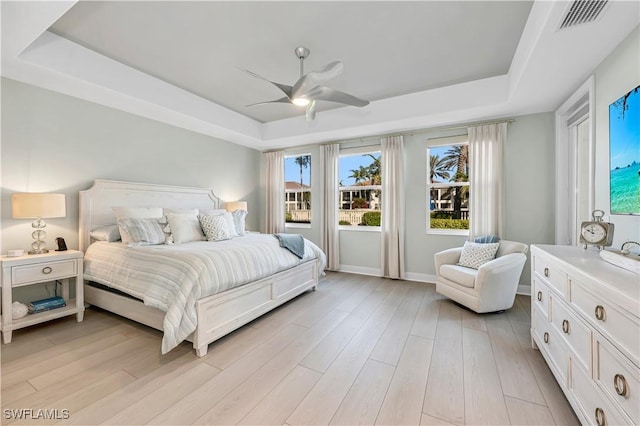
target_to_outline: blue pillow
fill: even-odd
[[[488,243],[496,243],[500,241],[500,238],[497,236],[479,236],[481,237],[476,237],[474,240],[475,243],[487,244]]]

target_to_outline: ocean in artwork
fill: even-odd
[[[610,180],[611,178],[611,212],[615,214],[640,214],[640,163],[634,161],[627,167],[615,169],[611,171]]]

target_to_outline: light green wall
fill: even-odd
[[[94,179],[105,179],[210,188],[225,201],[247,200],[250,210],[247,220],[249,229],[259,229],[259,173],[260,155],[258,151],[89,102],[3,78],[1,82],[2,105],[1,186],[1,236],[0,249],[4,254],[9,249],[28,248],[31,242],[31,229],[29,221],[11,219],[10,194],[14,192],[65,192],[67,199],[67,218],[47,220],[48,246],[55,249],[55,237],[63,236],[69,248],[78,248],[78,192],[91,186]]]
[[[610,208],[609,168],[609,104],[640,84],[640,26],[636,28],[595,70],[595,206],[608,212]],[[615,224],[613,247],[619,248],[625,240],[640,241],[640,216],[611,215],[607,221]]]

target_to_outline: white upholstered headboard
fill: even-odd
[[[89,189],[79,192],[79,250],[84,251],[91,244],[90,231],[98,226],[116,224],[116,219],[111,207],[118,206],[143,207],[182,208],[193,208],[208,209],[220,207],[220,200],[211,189],[184,187],[152,184],[102,180],[95,180],[93,185]]]

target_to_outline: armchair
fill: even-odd
[[[520,276],[525,263],[528,246],[522,243],[504,240],[500,240],[496,258],[475,269],[457,265],[462,251],[462,247],[445,250],[435,254],[436,282],[436,291],[440,293],[478,313],[492,312],[509,309],[513,306]]]

